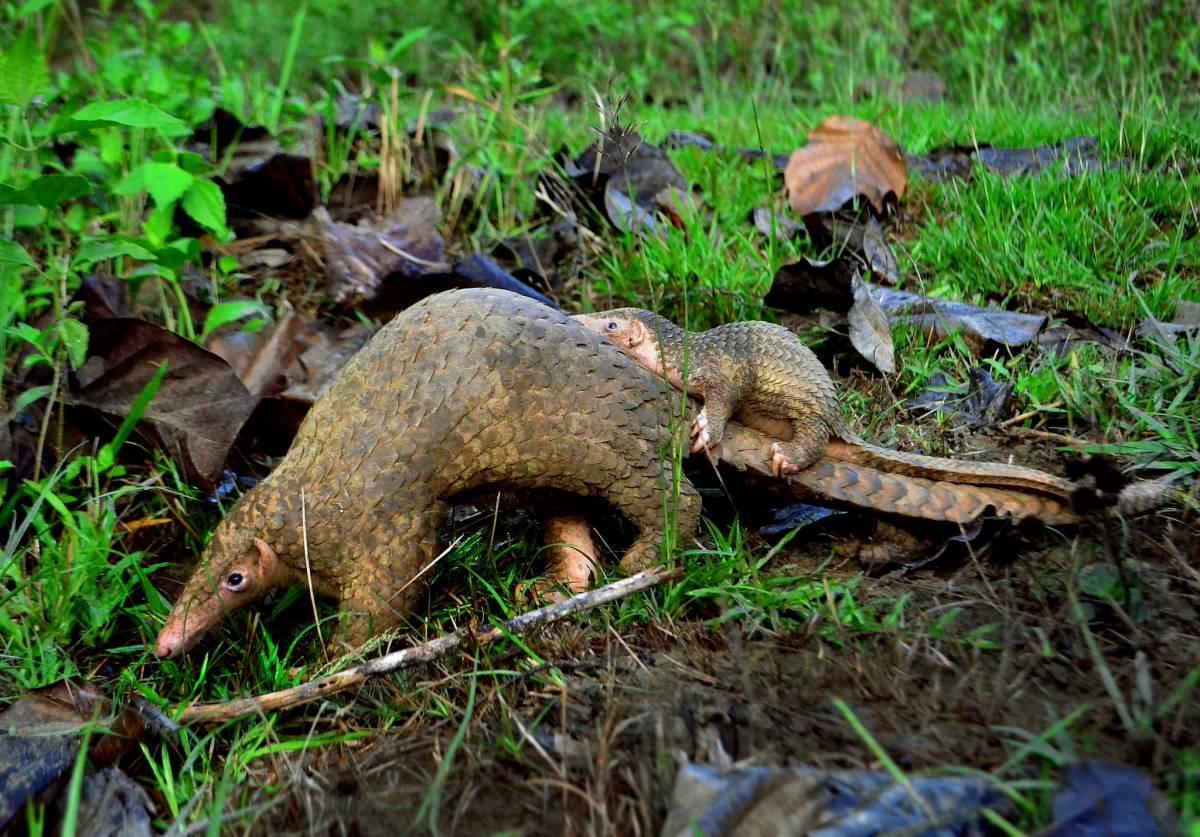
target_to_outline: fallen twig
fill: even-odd
[[[223,722],[250,715],[290,708],[358,686],[371,677],[389,673],[444,656],[466,642],[481,646],[510,635],[517,634],[611,602],[681,577],[682,569],[669,570],[649,570],[604,586],[528,612],[483,632],[457,631],[422,644],[372,659],[355,667],[286,689],[253,697],[224,702],[196,704],[185,709],[178,720],[183,724]]]

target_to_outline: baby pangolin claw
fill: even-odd
[[[781,477],[785,474],[792,474],[797,473],[801,470],[789,460],[786,455],[782,452],[780,443],[776,442],[772,445],[772,472],[777,477]]]
[[[708,450],[711,444],[711,439],[708,428],[708,421],[705,411],[703,409],[693,422],[690,430],[690,434],[694,441],[691,448],[691,453],[697,453]]]

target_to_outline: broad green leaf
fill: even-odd
[[[169,239],[174,228],[174,206],[157,207],[149,212],[143,222],[142,233],[147,241],[156,248],[163,248]]]
[[[85,178],[78,175],[47,175],[38,178],[23,190],[34,199],[33,204],[51,209],[67,201],[90,194],[92,190],[92,184]]]
[[[225,235],[226,206],[223,194],[220,189],[214,182],[206,180],[196,180],[183,198],[182,207],[197,223],[214,234],[221,236]]]
[[[49,396],[52,388],[48,385],[42,385],[33,387],[21,393],[16,399],[14,406],[14,413],[19,413],[34,403],[44,398]]]
[[[36,179],[28,186],[23,189],[16,189],[0,183],[0,205],[17,205],[40,206],[46,208],[53,208],[64,202],[91,193],[92,187],[87,179],[76,175],[46,175]]]
[[[110,259],[124,256],[143,261],[153,261],[157,258],[153,253],[140,245],[132,242],[115,240],[93,240],[85,243],[76,254],[72,264],[76,266],[91,264]]]
[[[75,319],[65,318],[58,325],[59,334],[68,353],[68,359],[73,369],[77,370],[81,368],[86,361],[89,338],[88,328],[85,324]]]
[[[176,162],[180,167],[189,173],[197,176],[202,175],[208,170],[209,165],[205,158],[195,152],[181,151],[178,153]]]
[[[49,88],[50,78],[44,55],[38,46],[36,40],[36,34],[32,26],[28,26],[6,54],[0,55],[0,103],[6,103],[25,108],[35,96]]]
[[[21,245],[14,241],[0,240],[0,264],[9,264],[33,268],[37,267],[36,263],[30,255]]]
[[[200,342],[203,343],[208,336],[221,327],[234,322],[251,313],[264,313],[264,306],[256,301],[230,301],[217,304],[211,308],[206,316]]]
[[[149,193],[158,207],[168,206],[179,200],[193,183],[193,176],[173,163],[147,161],[135,168],[112,189],[116,195],[132,195],[144,190]]]
[[[12,215],[13,229],[33,229],[43,224],[48,214],[46,208],[39,206],[17,205],[10,208]]]
[[[98,125],[113,125],[159,131],[168,136],[177,136],[190,132],[185,123],[144,100],[139,98],[129,98],[125,100],[97,102],[87,105],[71,116],[75,122]]]
[[[16,11],[15,15],[17,19],[22,19],[37,13],[51,6],[57,0],[28,0]]]

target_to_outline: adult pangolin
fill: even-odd
[[[685,477],[674,482],[663,451],[670,443],[672,401],[666,388],[606,342],[549,307],[501,290],[462,290],[433,295],[403,312],[381,329],[347,365],[305,419],[288,454],[265,480],[239,500],[217,527],[205,555],[182,592],[156,642],[155,654],[172,658],[189,649],[228,612],[257,599],[272,588],[311,583],[316,592],[335,597],[350,615],[348,639],[355,644],[399,624],[422,595],[423,572],[439,553],[438,526],[447,518],[449,499],[485,488],[548,489],[606,500],[638,526],[640,534],[621,561],[628,571],[658,564],[668,518],[686,535],[695,531],[700,509],[699,495]]]

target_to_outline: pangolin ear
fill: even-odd
[[[632,320],[628,332],[628,348],[635,348],[647,341],[650,336],[649,330],[645,323],[638,320]]]
[[[256,537],[252,540],[258,553],[260,566],[264,574],[268,574],[272,570],[278,565],[279,559],[277,553],[261,538]]]

